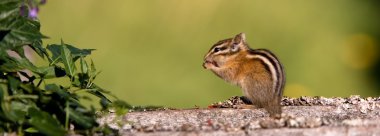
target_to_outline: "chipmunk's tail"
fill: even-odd
[[[281,99],[283,98],[279,97],[275,97],[272,101],[268,101],[268,105],[264,107],[269,113],[270,115],[270,117],[275,118],[281,118],[282,109],[281,104]]]

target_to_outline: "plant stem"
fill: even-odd
[[[9,96],[5,97],[5,100],[10,101],[8,100],[17,99],[25,99],[23,98],[30,99],[38,99],[38,96],[36,95],[12,95],[14,96]]]
[[[69,108],[69,101],[67,101],[66,104],[66,117],[65,124],[65,128],[68,132],[69,128],[69,113],[70,115],[69,111],[70,113]]]
[[[55,62],[59,60],[61,57],[59,57],[57,58],[50,63],[49,66],[55,65]]]
[[[18,135],[20,136],[24,136],[22,126],[21,124],[18,128]]]
[[[38,82],[37,87],[39,87],[43,80],[43,78]]]

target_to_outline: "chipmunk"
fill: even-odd
[[[251,49],[246,42],[246,38],[244,33],[240,33],[233,38],[222,40],[213,45],[207,54],[205,55],[204,60],[203,67],[211,71],[218,76],[228,82],[238,86],[242,89],[244,96],[250,100],[254,105],[260,108],[265,108],[269,113],[271,117],[280,117],[282,112],[280,103],[282,98],[285,81],[285,73],[282,65],[276,56],[268,50],[264,49]]]

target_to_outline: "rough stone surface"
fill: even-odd
[[[362,98],[358,96],[352,96],[347,98],[304,97],[296,98],[283,98],[282,102],[283,108],[283,113],[280,119],[275,119],[269,118],[267,112],[263,109],[249,109],[241,108],[247,103],[239,97],[233,97],[223,102],[218,102],[211,105],[206,109],[194,108],[196,109],[174,110],[175,109],[139,112],[131,112],[124,116],[117,116],[112,113],[97,120],[101,125],[108,124],[110,128],[117,129],[121,135],[219,135],[301,135],[332,135],[336,136],[345,135],[380,135],[380,97],[374,97]]]

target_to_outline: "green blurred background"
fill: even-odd
[[[380,56],[380,18],[379,1],[359,0],[311,0],[307,1],[299,0],[275,0],[271,1],[247,0],[236,1],[228,0],[116,0],[109,1],[99,0],[50,0],[41,10],[39,17],[42,25],[42,32],[52,38],[44,40],[44,44],[60,43],[61,38],[67,43],[74,45],[80,48],[93,48],[97,49],[91,57],[102,72],[96,81],[99,85],[115,94],[119,97],[134,105],[161,105],[180,108],[189,108],[195,105],[204,107],[214,102],[224,100],[234,95],[242,95],[239,88],[226,83],[209,71],[203,69],[201,65],[205,54],[212,45],[219,40],[231,37],[240,32],[246,32],[248,42],[252,48],[266,48],[271,50],[280,58],[286,69],[287,81],[284,95],[296,97],[301,95],[346,96],[357,94],[364,96],[378,96],[380,92]]]

